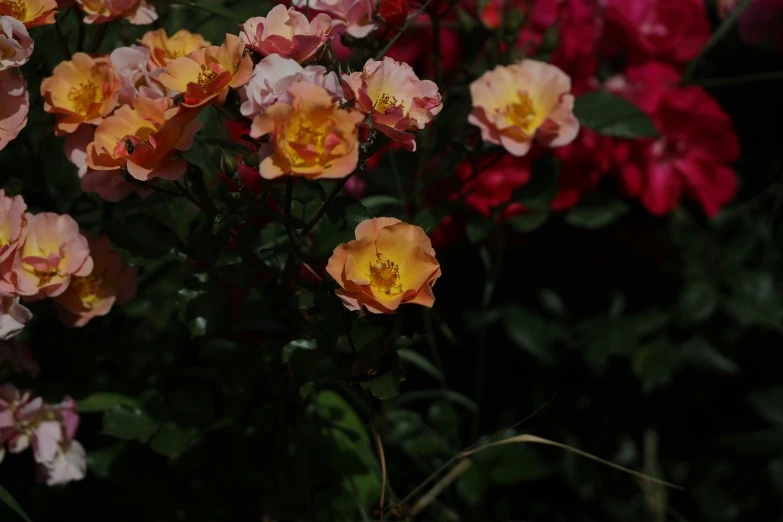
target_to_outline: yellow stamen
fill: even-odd
[[[506,106],[503,112],[508,120],[522,128],[527,130],[536,118],[536,114],[531,97],[525,92],[519,92],[517,101]]]
[[[380,113],[385,113],[389,108],[398,106],[398,101],[394,96],[384,93],[379,98],[375,106],[375,110]]]
[[[26,3],[22,0],[0,0],[0,3],[4,4],[8,6],[11,12],[11,16],[18,20],[23,21],[26,19],[27,11]]]
[[[391,260],[382,261],[381,254],[377,253],[377,258],[375,262],[370,264],[370,282],[372,287],[376,288],[386,295],[395,295],[402,293],[402,285],[398,283],[400,276],[399,266]],[[391,291],[396,290],[394,294]]]
[[[85,305],[91,305],[99,299],[98,293],[101,287],[102,282],[100,278],[93,274],[82,277],[73,277],[69,287],[69,291],[74,291]]]
[[[209,83],[215,78],[216,78],[218,74],[211,70],[208,69],[203,71],[199,74],[197,82],[202,88],[206,88]]]
[[[68,100],[72,103],[74,111],[81,114],[85,114],[91,105],[97,101],[98,93],[98,89],[96,85],[90,81],[86,81],[76,86],[70,87],[68,95]]]

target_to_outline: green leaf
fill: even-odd
[[[751,405],[759,415],[772,424],[783,425],[783,387],[770,388],[772,389],[755,391],[749,395],[748,399]]]
[[[559,190],[559,178],[560,162],[551,154],[546,155],[533,160],[530,180],[524,185],[514,190],[510,202],[517,202],[531,209],[543,211],[548,210],[554,198],[557,194]]]
[[[194,427],[184,429],[180,429],[176,427],[169,431],[162,430],[153,437],[150,444],[150,449],[171,459],[174,460],[187,451],[198,445],[201,439],[199,430]]]
[[[105,392],[95,392],[76,402],[80,413],[93,412],[102,412],[116,405],[123,405],[131,407],[137,407],[139,403],[137,399],[119,393]]]
[[[123,442],[118,442],[109,446],[98,449],[91,449],[87,454],[87,464],[90,472],[101,478],[108,478],[110,475],[111,467],[125,447],[127,443]]]
[[[702,322],[711,316],[719,304],[719,296],[715,289],[709,284],[702,282],[695,282],[687,285],[680,295],[677,304],[677,320],[683,324],[690,324]]]
[[[401,206],[405,203],[399,198],[394,196],[386,195],[371,195],[373,196],[368,196],[362,199],[361,202],[365,207],[370,208],[378,208],[386,206]]]
[[[584,93],[575,99],[574,113],[582,125],[604,135],[622,138],[658,138],[659,134],[653,121],[634,104],[619,96],[603,90]]]
[[[112,436],[124,440],[138,440],[142,442],[147,442],[153,434],[157,432],[159,428],[159,423],[147,415],[144,411],[137,407],[133,407],[118,404],[110,408],[104,413],[102,434]]]
[[[170,2],[173,5],[178,5],[189,6],[207,12],[237,21],[242,22],[245,21],[236,15],[232,10],[216,1],[206,0],[200,0],[197,2],[180,1]]]
[[[473,244],[477,244],[483,242],[495,228],[495,222],[488,220],[475,220],[468,223],[466,230],[468,240]]]
[[[553,347],[554,343],[562,338],[562,328],[556,323],[543,318],[517,306],[507,306],[503,311],[506,333],[514,343],[545,364],[550,364],[554,363]]]
[[[541,288],[539,291],[539,298],[543,307],[548,311],[554,315],[561,317],[568,315],[568,311],[562,299],[558,293],[551,289],[547,288]]]
[[[315,295],[310,292],[306,292],[299,294],[295,297],[297,309],[302,310],[307,310],[311,308],[315,305]]]
[[[739,367],[733,361],[716,350],[708,340],[700,335],[696,335],[687,341],[683,347],[683,353],[686,360],[693,366],[727,374],[735,374],[739,371]]]
[[[383,374],[362,383],[362,388],[370,391],[375,396],[380,399],[385,400],[391,399],[399,395],[399,388],[401,384],[405,379],[406,372],[399,363],[395,363],[391,369]]]
[[[641,347],[634,355],[632,365],[634,373],[642,380],[644,391],[649,392],[655,388],[669,383],[681,364],[681,356],[674,348],[669,340],[664,337],[660,337]]]
[[[428,209],[425,209],[420,211],[413,217],[412,224],[421,227],[425,233],[429,234],[438,224],[438,220],[435,216],[432,211]]]
[[[294,200],[305,203],[313,201],[325,201],[326,197],[325,191],[321,184],[315,181],[305,180],[300,180],[294,185],[292,196]]]
[[[443,380],[443,375],[432,363],[419,353],[409,349],[399,349],[397,352],[402,360],[407,362],[413,365],[432,376],[441,383]]]
[[[522,214],[508,219],[504,222],[513,228],[513,230],[520,232],[530,232],[542,226],[548,219],[550,215],[548,212],[538,211]]]
[[[0,500],[4,503],[21,518],[27,522],[31,522],[31,520],[22,508],[9,492],[0,484]]]
[[[111,223],[107,226],[107,234],[113,243],[136,257],[151,259],[162,257],[173,251],[179,252],[184,251],[184,246],[178,236],[169,228],[151,216],[143,214],[133,214],[118,221]]]
[[[601,228],[610,224],[629,211],[629,206],[625,203],[621,201],[613,201],[598,205],[581,205],[569,211],[566,215],[566,222],[572,225],[588,229],[596,229]]]
[[[314,339],[297,339],[288,343],[283,347],[282,354],[282,359],[283,363],[289,363],[294,353],[299,350],[304,350],[308,351],[317,349],[317,341]]]
[[[215,329],[217,317],[222,302],[220,291],[215,284],[211,283],[207,274],[199,273],[188,278],[185,282],[185,287],[180,289],[177,293],[177,307],[180,319],[186,324],[192,337],[204,336]]]
[[[336,228],[353,230],[361,222],[372,217],[368,209],[357,200],[346,196],[341,196],[332,201],[327,208],[327,215]]]

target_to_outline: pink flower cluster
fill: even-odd
[[[0,16],[0,151],[10,142],[15,139],[26,125],[29,108],[29,95],[27,91],[27,85],[18,68],[28,62],[33,51],[34,43],[27,30],[24,23],[11,16]]]
[[[31,318],[29,310],[19,303],[21,298],[29,302],[53,297],[64,322],[71,326],[83,326],[94,317],[106,315],[115,303],[120,304],[132,298],[135,292],[135,270],[126,266],[120,256],[114,252],[106,238],[98,238],[80,231],[78,225],[70,216],[44,212],[36,214],[29,213],[21,196],[9,197],[0,189],[0,340],[6,340],[16,335]]]
[[[11,453],[19,453],[31,446],[38,471],[38,479],[50,485],[57,485],[84,478],[86,470],[86,454],[82,445],[74,439],[79,423],[76,404],[70,397],[66,397],[60,404],[48,405],[39,397],[33,397],[29,391],[21,392],[12,384],[5,384],[0,387],[0,462],[4,458],[6,450]]]

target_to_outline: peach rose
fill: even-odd
[[[25,214],[27,207],[25,202],[22,196],[7,197],[4,189],[0,189],[0,267],[3,262],[10,258],[23,243],[26,234],[27,222]]]
[[[105,23],[118,18],[124,18],[134,25],[146,25],[151,23],[159,18],[155,9],[143,0],[76,0],[80,8],[85,14],[83,21],[88,24],[98,24]]]
[[[272,179],[285,175],[303,176],[309,179],[342,178],[350,174],[356,167],[359,155],[358,138],[358,124],[364,117],[359,111],[340,109],[325,89],[313,84],[299,82],[290,87],[291,104],[277,103],[253,120],[251,134],[255,139],[270,133],[270,144],[263,147],[261,151],[262,160],[259,166],[260,175],[266,179]]]
[[[0,15],[5,16],[11,16],[23,23],[27,29],[43,25],[55,23],[55,16],[57,5],[56,0],[0,0]]]
[[[279,102],[291,104],[293,99],[289,91],[290,87],[297,82],[311,83],[322,87],[336,100],[342,99],[343,94],[339,79],[336,73],[327,71],[325,67],[312,65],[303,68],[297,61],[277,55],[269,55],[261,60],[255,67],[253,74],[248,84],[239,90],[243,102],[239,111],[245,116],[251,119],[271,106]]]
[[[90,254],[94,261],[93,271],[88,276],[72,278],[71,283],[65,291],[55,298],[61,320],[68,326],[81,327],[87,324],[94,317],[107,315],[114,305],[121,305],[134,298],[136,290],[136,269],[127,266],[120,255],[113,250],[107,237],[98,238],[88,233],[82,233],[87,237],[90,247]]]
[[[395,218],[375,218],[361,222],[355,229],[356,240],[335,247],[326,269],[341,287],[335,292],[348,309],[358,311],[363,307],[373,313],[394,313],[401,304],[412,303],[432,307],[435,299],[431,288],[442,273],[429,238],[420,227],[402,222]]]
[[[94,142],[88,145],[86,162],[88,167],[95,170],[110,171],[124,168],[134,178],[145,181],[158,177],[171,180],[179,179],[186,172],[187,164],[185,160],[172,158],[177,152],[188,150],[192,145],[195,133],[202,128],[202,124],[194,119],[183,121],[166,120],[165,114],[172,106],[172,101],[166,97],[155,100],[147,98],[136,98],[133,108],[126,105],[121,107],[111,116],[106,119],[96,128]]]
[[[10,276],[18,294],[29,300],[34,300],[57,296],[66,290],[73,276],[85,276],[90,274],[93,268],[93,261],[90,255],[87,239],[80,234],[78,224],[69,216],[45,212],[34,215],[27,213],[26,218],[28,223],[26,239],[19,251]]]
[[[53,75],[44,79],[41,84],[41,93],[44,99],[44,111],[56,114],[55,134],[59,136],[74,132],[81,123],[97,125],[115,109],[118,101],[120,84],[107,57],[94,58],[84,53],[75,53],[70,61],[61,62],[54,68]]]
[[[252,57],[244,55],[245,46],[238,37],[227,34],[225,43],[219,47],[211,46],[191,52],[185,57],[177,58],[168,64],[167,71],[161,74],[159,79],[164,86],[172,91],[181,95],[178,106],[166,116],[171,117],[178,112],[183,115],[212,103],[224,104],[230,88],[238,88],[244,85],[250,80],[253,69]]]
[[[20,297],[0,297],[0,341],[9,340],[18,334],[24,327],[26,323],[32,319],[32,314],[27,308],[20,304]]]
[[[133,184],[125,180],[120,169],[106,170],[93,170],[87,166],[87,147],[94,141],[95,127],[88,125],[81,125],[77,131],[67,136],[65,140],[65,154],[69,161],[77,167],[77,172],[81,181],[81,187],[84,192],[93,192],[103,199],[110,202],[118,202],[132,193],[137,193],[140,197],[144,198],[151,194],[153,190]]]
[[[211,46],[212,45],[199,34],[195,34],[183,29],[178,31],[169,38],[165,30],[161,28],[154,31],[150,31],[144,34],[140,42],[144,46],[148,48],[151,52],[149,63],[150,68],[165,67],[172,61],[178,58],[184,57],[194,51]]]
[[[10,16],[0,16],[0,71],[19,67],[28,61],[33,51],[34,43],[23,23],[16,19]]]
[[[416,147],[414,136],[404,131],[425,128],[443,108],[441,97],[436,84],[428,80],[419,80],[411,65],[385,57],[380,62],[373,59],[367,61],[362,71],[343,75],[346,98],[354,100],[356,108],[367,114],[371,114],[375,128],[394,140],[401,143],[410,151],[415,151]]]
[[[29,102],[29,95],[26,82],[16,69],[0,72],[0,151],[10,142],[15,139],[26,125],[28,120]]]
[[[340,23],[345,25],[345,32],[356,38],[364,38],[377,28],[377,24],[373,22],[375,11],[375,3],[371,0],[292,0],[292,5],[296,7],[302,8],[307,6],[309,1],[309,7],[315,10],[324,12],[330,15],[333,19],[333,25],[335,22],[334,18]]]
[[[571,84],[570,77],[557,67],[543,62],[527,59],[509,66],[497,66],[494,70],[488,71],[469,85],[474,109],[468,119],[470,123],[479,127],[484,141],[502,146],[514,156],[523,156],[530,150],[534,136],[537,142],[550,147],[565,146],[575,139],[579,130],[579,124],[573,113],[574,96],[570,94]]]
[[[297,11],[292,7],[287,9],[284,5],[279,4],[270,10],[266,17],[257,17],[251,18],[241,25],[242,31],[240,37],[250,49],[264,56],[276,54],[302,62],[313,56],[316,52],[331,36],[333,24],[331,18],[323,13],[319,14],[310,22],[304,14]]]

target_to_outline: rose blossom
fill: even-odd
[[[43,25],[55,23],[55,16],[57,5],[56,0],[0,0],[0,16],[10,16],[15,18],[24,24],[27,29]]]
[[[161,28],[154,31],[150,31],[144,34],[140,42],[144,46],[148,48],[151,52],[149,63],[150,68],[165,67],[172,61],[178,58],[186,56],[194,51],[211,46],[200,34],[195,34],[183,29],[179,30],[170,37],[165,30]]]
[[[65,291],[73,276],[86,276],[92,271],[93,261],[89,254],[88,242],[79,232],[78,225],[70,216],[45,212],[34,215],[26,214],[28,224],[25,242],[19,251],[10,274],[10,279],[19,295],[23,296],[28,300],[34,300],[57,296]]]
[[[257,17],[251,18],[241,25],[242,31],[240,37],[250,49],[262,55],[278,54],[301,62],[313,56],[320,47],[330,38],[332,30],[332,21],[330,17],[323,13],[316,15],[310,23],[306,16],[292,8],[287,9],[282,5],[278,4],[270,10],[266,17]]]
[[[34,43],[23,23],[16,19],[10,16],[0,16],[0,71],[4,71],[8,69],[15,68],[27,63],[33,51]]]
[[[59,136],[74,132],[81,123],[97,125],[116,108],[120,84],[116,78],[108,57],[100,57],[94,58],[84,53],[75,53],[70,61],[61,62],[53,69],[53,75],[43,80],[41,84],[41,93],[44,99],[44,111],[56,114],[55,134]]]
[[[651,58],[662,60],[676,64],[682,64],[694,58],[700,51],[709,38],[711,33],[704,0],[605,0],[605,15],[608,40],[618,43],[622,49],[627,49],[631,63],[640,63]]]
[[[179,179],[186,172],[187,162],[182,158],[174,159],[174,155],[191,147],[196,133],[203,126],[197,119],[181,120],[167,120],[164,114],[172,108],[172,101],[168,98],[151,99],[147,98],[136,98],[133,109],[127,105],[122,106],[111,116],[106,119],[96,128],[94,142],[88,145],[86,162],[89,168],[96,170],[109,171],[125,168],[130,175],[139,180],[146,181],[158,177],[171,180]]]
[[[22,76],[17,70],[7,70],[0,73],[0,150],[6,147],[9,142],[15,139],[26,125],[28,120],[29,104],[29,95],[26,82]]]
[[[355,107],[366,114],[371,114],[374,127],[394,140],[404,144],[408,150],[415,151],[416,147],[414,136],[404,131],[425,128],[444,107],[436,83],[428,80],[419,80],[410,65],[385,57],[382,61],[368,60],[361,71],[343,75],[346,98],[355,100]]]
[[[290,87],[291,104],[281,102],[270,107],[267,111],[256,116],[252,123],[251,134],[255,139],[270,133],[270,143],[261,149],[263,159],[258,167],[262,178],[272,179],[285,175],[303,176],[309,179],[342,178],[350,174],[356,167],[359,155],[358,138],[358,124],[364,117],[359,111],[340,109],[325,89],[313,84],[299,82]]]
[[[470,123],[479,127],[484,141],[503,146],[507,151],[516,156],[524,156],[530,149],[533,138],[544,145],[551,147],[564,146],[574,140],[579,130],[579,124],[573,113],[574,96],[570,94],[571,86],[570,78],[557,67],[538,61],[526,59],[509,66],[498,66],[471,83],[470,90],[474,109],[468,119]]]
[[[164,69],[159,69],[151,71],[146,67],[150,57],[150,50],[145,47],[137,47],[121,47],[114,50],[110,55],[110,61],[120,86],[118,100],[120,105],[132,105],[136,95],[151,98],[159,98],[167,95],[168,91],[162,86],[157,77]]]
[[[23,329],[25,324],[32,318],[32,313],[25,307],[19,303],[19,297],[0,297],[0,341],[4,341],[10,339],[16,335]]]
[[[293,99],[289,91],[290,87],[297,82],[304,82],[314,84],[324,88],[335,100],[342,99],[343,91],[336,73],[327,71],[325,67],[312,65],[303,68],[299,63],[294,60],[274,54],[264,58],[255,66],[252,77],[247,85],[239,91],[243,102],[239,110],[243,115],[251,119],[271,106],[279,102],[291,104]]]
[[[98,238],[88,233],[84,233],[89,242],[91,256],[94,261],[93,271],[85,277],[74,277],[66,291],[55,298],[61,320],[68,326],[83,327],[94,317],[107,315],[114,305],[121,305],[134,298],[136,290],[136,269],[127,266],[120,255],[113,250],[107,237]]]
[[[642,66],[628,68],[624,81],[607,82],[614,87],[623,86],[618,92],[632,101],[653,118],[660,133],[660,138],[653,140],[641,140],[620,143],[615,154],[623,160],[620,166],[620,178],[625,190],[629,195],[640,198],[644,206],[652,213],[658,215],[667,213],[676,206],[684,194],[699,201],[707,216],[713,216],[733,197],[737,187],[736,173],[729,165],[739,158],[739,143],[731,119],[702,87],[679,87],[679,74],[665,64],[650,62]]]
[[[11,197],[6,195],[4,189],[0,189],[0,264],[16,252],[17,248],[23,244],[26,233],[27,223],[25,212],[27,207],[22,196],[19,195]]]
[[[119,168],[108,170],[94,170],[87,165],[87,148],[94,140],[96,127],[88,125],[81,125],[75,132],[67,136],[65,140],[65,154],[69,161],[77,167],[77,172],[81,180],[82,191],[95,193],[103,199],[110,202],[118,202],[132,193],[136,193],[143,198],[151,194],[153,189],[140,186],[126,181]]]
[[[377,28],[377,24],[373,22],[375,11],[375,3],[373,0],[292,0],[292,5],[299,8],[306,7],[309,1],[309,7],[315,10],[324,12],[330,15],[335,22],[344,24],[344,32],[356,38],[364,38]]]
[[[336,246],[329,260],[326,270],[341,287],[336,292],[348,310],[359,310],[363,307],[373,313],[394,313],[401,304],[409,303],[432,307],[435,299],[431,288],[442,273],[429,238],[420,227],[402,222],[395,218],[374,218],[360,223],[355,230],[356,240]]]
[[[146,25],[158,20],[157,11],[143,0],[76,0],[80,8],[85,14],[84,23],[91,24],[98,24],[105,23],[118,18],[125,18],[131,23],[137,25]]]
[[[176,108],[169,111],[168,118],[173,114],[190,114],[195,110],[212,103],[222,105],[225,101],[230,88],[236,89],[246,84],[250,79],[253,69],[252,57],[244,55],[245,46],[237,36],[226,34],[226,40],[221,47],[211,46],[196,50],[184,57],[175,59],[168,64],[166,72],[161,73],[159,79],[164,86],[174,92],[181,94],[181,99]]]

